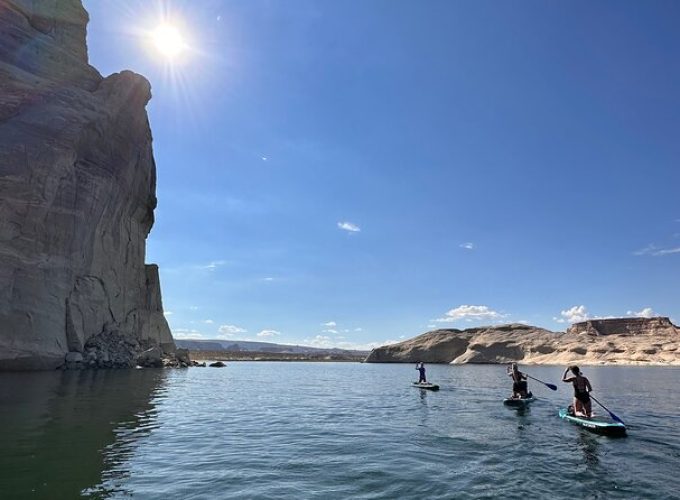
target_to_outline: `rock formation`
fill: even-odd
[[[428,332],[409,340],[374,349],[365,362],[411,362],[422,361],[428,363],[504,363],[515,361],[530,364],[657,364],[680,365],[680,330],[667,318],[619,318],[621,319],[592,320],[572,325],[566,333],[556,333],[541,328],[520,324],[514,324],[466,329],[442,329]]]
[[[152,139],[145,107],[151,96],[149,83],[142,77],[127,70],[104,78],[88,63],[86,43],[87,14],[79,0],[0,0],[0,369],[47,369],[63,365],[132,366],[141,351],[156,347],[166,353],[174,351],[174,343],[163,314],[157,266],[145,264],[145,241],[154,221],[156,172],[152,149]]]

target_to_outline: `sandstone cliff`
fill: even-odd
[[[365,362],[411,362],[422,361],[428,363],[503,363],[518,361],[527,364],[657,364],[680,365],[680,352],[678,345],[680,338],[680,329],[671,323],[668,318],[622,318],[620,319],[592,320],[572,325],[566,333],[557,333],[536,327],[518,324],[482,327],[463,330],[444,329],[428,332],[403,342],[374,349]]]
[[[163,315],[157,266],[145,265],[145,241],[154,221],[156,172],[152,150],[152,139],[145,107],[151,96],[149,83],[142,76],[126,71],[103,78],[88,62],[85,36],[88,17],[79,0],[0,0],[0,369],[27,369],[54,368],[64,363],[66,353],[71,364],[81,359],[93,366],[132,366],[139,352],[157,345],[167,352],[174,351],[173,339]]]

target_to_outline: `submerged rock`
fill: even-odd
[[[155,346],[170,356],[176,348],[163,313],[157,266],[145,264],[145,242],[154,221],[156,175],[151,134],[145,107],[151,96],[148,80],[128,70],[103,78],[88,62],[85,40],[88,16],[79,0],[0,0],[0,369],[43,369],[84,364],[100,367],[133,366],[139,353]],[[66,360],[67,353],[92,353],[80,361]]]
[[[209,366],[210,367],[226,367],[226,364],[221,361],[215,361],[217,362],[210,363]]]
[[[442,329],[425,333],[412,339],[374,349],[364,361],[368,362],[414,362],[463,364],[468,363],[504,363],[519,361],[528,364],[605,364],[609,363],[628,364],[665,364],[680,365],[680,353],[676,347],[680,338],[680,330],[667,318],[625,318],[601,320],[592,320],[572,325],[565,334],[523,324],[515,324],[481,327],[462,330],[454,329]]]

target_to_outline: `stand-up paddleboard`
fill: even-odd
[[[430,383],[425,383],[413,382],[413,387],[418,387],[416,388],[431,390],[435,391],[439,390],[439,385]]]
[[[576,425],[578,425],[592,432],[599,434],[611,436],[622,436],[626,435],[626,426],[621,423],[599,417],[586,418],[573,415],[565,408],[559,410],[559,416],[564,419]]]
[[[521,407],[525,407],[537,399],[530,393],[527,398],[508,398],[503,400],[503,403],[508,406]]]

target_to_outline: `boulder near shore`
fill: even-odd
[[[374,349],[364,361],[378,363],[410,363],[414,362],[463,364],[468,363],[485,364],[519,362],[526,364],[569,364],[680,365],[680,329],[665,317],[650,318],[624,318],[591,320],[574,324],[565,332],[553,332],[542,328],[521,324],[512,324],[463,329],[440,329],[428,332],[408,340]]]
[[[156,173],[149,122],[145,107],[151,96],[149,81],[129,70],[103,77],[89,64],[86,43],[88,15],[79,0],[0,0],[0,370],[47,369],[61,367],[128,367],[147,360],[151,366],[183,363],[174,356],[175,345],[163,312],[157,265],[145,263],[146,240],[154,221]]]

